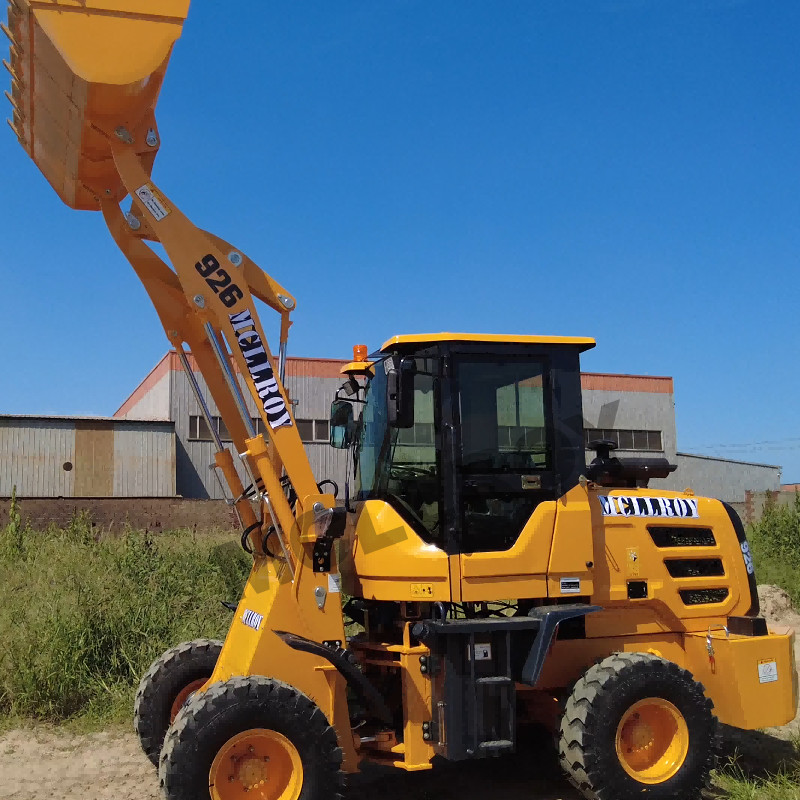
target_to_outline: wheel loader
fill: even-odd
[[[243,546],[252,553],[253,565],[224,643],[205,640],[180,644],[157,661],[143,678],[136,700],[136,725],[144,750],[157,766],[166,800],[328,800],[345,796],[345,778],[368,761],[412,772],[432,769],[438,757],[454,761],[496,758],[523,750],[528,726],[550,727],[566,776],[588,799],[693,798],[703,791],[715,762],[720,723],[750,729],[781,725],[795,717],[797,690],[792,631],[771,629],[760,615],[753,566],[742,523],[730,507],[716,500],[650,486],[674,468],[663,459],[616,458],[612,442],[596,441],[589,464],[585,456],[579,360],[594,343],[591,338],[443,333],[395,336],[371,353],[358,345],[331,406],[331,444],[348,452],[348,479],[340,500],[311,472],[283,382],[293,296],[233,244],[194,225],[151,178],[160,139],[154,111],[168,62],[188,11],[188,0],[10,0],[7,26],[13,133],[69,208],[100,211],[111,234],[141,280],[184,367],[212,434],[208,401],[187,360],[191,352],[236,446],[232,453],[216,438],[215,468],[241,521]],[[259,300],[281,317],[277,356],[270,351],[254,301]],[[256,430],[243,400],[248,391],[257,402],[264,431]],[[161,243],[166,261],[147,243]]]

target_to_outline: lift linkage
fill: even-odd
[[[101,199],[101,208],[110,231],[147,290],[170,341],[187,367],[184,344],[189,346],[255,486],[261,494],[292,574],[297,570],[298,554],[291,542],[317,541],[312,528],[316,519],[335,504],[333,496],[320,494],[292,415],[283,380],[291,309],[295,307],[294,297],[238,250],[221,238],[197,228],[152,181],[135,150],[135,137],[126,130],[116,128],[110,146],[120,179],[133,200],[132,210],[125,216],[115,202]],[[251,528],[250,544],[253,551],[263,555],[263,535],[230,454],[217,439],[216,463],[229,485],[244,529]],[[276,366],[253,302],[254,296],[280,313],[280,360]],[[242,396],[237,370],[255,401],[270,444],[258,433]],[[288,500],[280,477],[283,469],[298,499],[293,510]],[[144,241],[160,242],[174,266],[174,272]],[[208,408],[199,396],[199,402],[205,416]]]

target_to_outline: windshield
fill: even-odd
[[[375,372],[367,387],[355,448],[356,466],[355,495],[359,501],[374,498],[387,500],[420,531],[436,535],[439,527],[440,501],[439,460],[436,446],[437,430],[435,415],[435,389],[437,378],[438,359],[417,358],[414,380],[414,425],[409,428],[393,428],[388,425],[386,396],[387,379],[383,361],[375,365]]]
[[[375,365],[375,373],[367,385],[365,397],[366,402],[360,418],[356,443],[356,462],[355,491],[357,499],[366,499],[381,493],[381,486],[385,484],[389,456],[396,440],[398,429],[389,429],[388,422],[386,396],[387,381],[383,361]]]

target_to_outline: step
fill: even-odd
[[[505,676],[486,676],[475,679],[476,684],[487,685],[510,685],[515,682],[510,678]]]
[[[483,750],[499,750],[514,749],[514,742],[507,740],[493,740],[479,743],[479,748]]]

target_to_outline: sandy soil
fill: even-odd
[[[134,734],[121,730],[82,735],[41,727],[7,732],[0,736],[0,798],[18,800],[156,800],[160,797],[155,770],[141,752]],[[578,800],[579,796],[560,778],[554,756],[543,748],[532,748],[540,757],[454,765],[444,764],[431,772],[412,774],[370,767],[351,780],[350,800],[366,800],[380,795],[383,800],[482,800],[486,797],[501,797],[505,800]],[[800,717],[783,729],[763,732],[744,732],[725,729],[725,755],[736,753],[739,765],[752,774],[764,774],[778,770],[794,758],[795,748],[788,740],[798,736]],[[790,625],[800,632],[800,615],[791,606],[788,596],[776,587],[759,587],[763,614],[775,625]],[[800,663],[800,640],[797,655]]]
[[[78,735],[40,728],[29,730],[16,730],[0,736],[0,798],[18,800],[49,800],[54,797],[69,800],[156,800],[160,797],[155,769],[140,751],[135,736],[123,731]],[[369,768],[362,774],[352,778],[349,800],[367,800],[379,795],[384,800],[464,800],[498,796],[510,800],[577,800],[579,796],[570,790],[554,770],[554,762],[550,760],[543,775],[526,775],[526,770],[505,761],[464,765],[445,765],[431,772],[407,774],[391,769]]]

